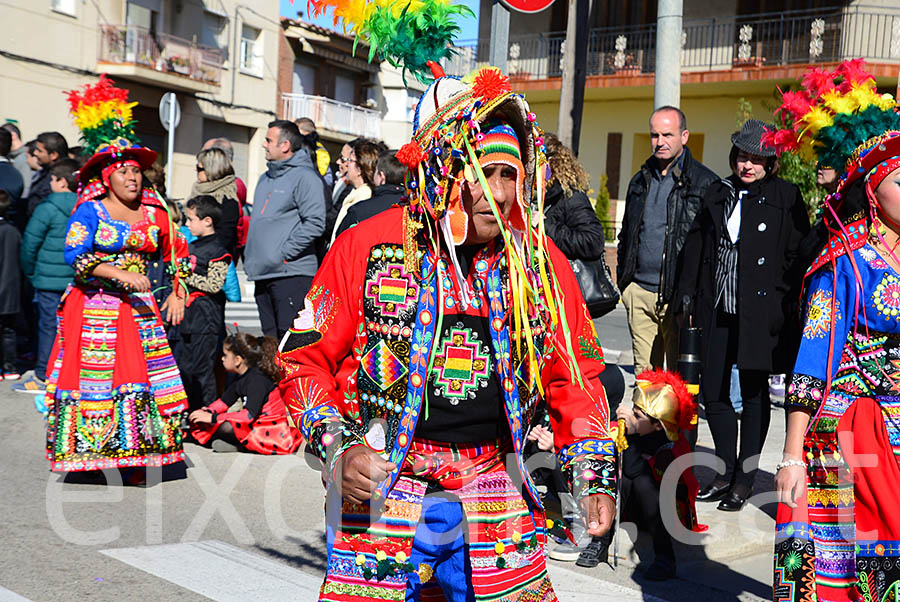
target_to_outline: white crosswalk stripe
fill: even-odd
[[[258,309],[254,297],[254,284],[248,280],[242,268],[238,268],[238,274],[242,298],[241,302],[227,302],[225,309],[225,320],[227,331],[233,332],[236,324],[238,330],[250,332],[256,334],[262,334]]]
[[[28,598],[23,597],[19,595],[14,592],[0,586],[0,602],[31,602]]]
[[[101,550],[103,554],[218,602],[242,602],[249,599],[272,601],[315,600],[322,582],[322,575],[299,570],[265,557],[216,540]],[[568,602],[666,602],[664,599],[595,577],[578,573],[551,563],[549,567],[550,576],[559,599]]]

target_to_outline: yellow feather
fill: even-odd
[[[851,113],[856,110],[858,103],[856,98],[850,95],[844,95],[835,89],[829,91],[822,95],[823,104],[831,111],[836,114],[846,114]]]
[[[802,121],[806,126],[804,131],[808,132],[810,136],[814,136],[820,129],[833,125],[833,118],[831,114],[820,106],[813,106],[809,112],[803,116]]]

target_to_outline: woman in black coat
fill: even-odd
[[[770,415],[768,375],[788,371],[800,335],[795,307],[805,266],[798,252],[801,240],[809,230],[809,221],[799,188],[777,177],[777,161],[774,149],[760,145],[765,123],[750,119],[739,133],[733,134],[730,159],[733,175],[710,186],[684,246],[678,299],[687,304],[684,309],[701,332],[701,389],[717,455],[725,463],[725,472],[699,492],[698,501],[720,501],[718,510],[739,511],[751,493],[759,456],[768,430]],[[743,402],[740,449],[736,454],[738,426],[737,417],[729,397],[731,366],[737,363]]]
[[[562,144],[554,134],[546,133],[545,142],[551,175],[545,197],[545,208],[544,212],[546,233],[569,260],[578,259],[588,261],[599,259],[605,252],[605,242],[603,225],[597,217],[588,197],[584,192],[589,186],[589,177],[572,152]]]

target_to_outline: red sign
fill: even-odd
[[[509,9],[524,13],[536,13],[544,10],[550,6],[553,2],[553,0],[500,0]]]

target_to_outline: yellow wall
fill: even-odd
[[[638,168],[650,155],[648,121],[652,108],[652,97],[641,98],[603,99],[598,98],[585,100],[579,157],[591,176],[592,187],[598,188],[600,176],[605,172],[607,153],[606,144],[608,132],[622,132],[621,167],[618,196],[623,198],[629,181]],[[743,96],[752,103],[755,117],[772,122],[771,113],[763,106],[774,103],[771,94],[712,94],[708,96],[683,96],[681,106],[686,115],[691,136],[687,145],[701,157],[704,164],[720,176],[729,175],[728,154],[731,148],[730,136],[737,127],[738,99]],[[558,101],[531,101],[531,106],[545,130],[556,131],[558,120]],[[598,92],[590,89],[589,94]],[[770,85],[774,91],[774,82]]]

